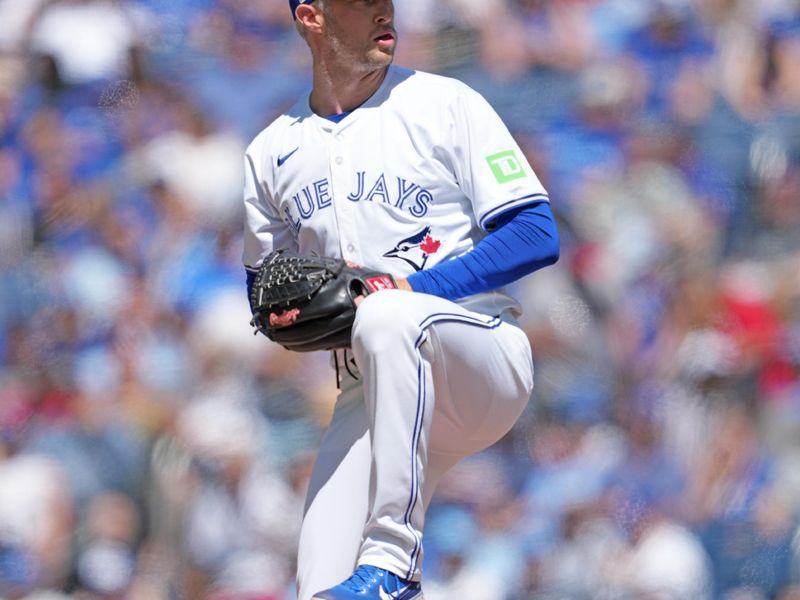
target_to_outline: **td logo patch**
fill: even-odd
[[[485,157],[498,183],[503,184],[519,178],[527,177],[521,163],[513,150],[508,150]]]

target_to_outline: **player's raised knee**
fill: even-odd
[[[373,326],[386,328],[402,323],[409,312],[409,304],[413,293],[400,290],[385,290],[368,295],[359,306],[355,318],[355,327],[369,328]]]
[[[409,304],[412,293],[399,290],[385,290],[368,296],[360,304],[357,311],[353,328],[353,346],[359,345],[372,351],[378,351],[391,340],[391,344],[396,344],[398,339],[411,337],[418,328],[418,324],[414,319],[409,310]]]

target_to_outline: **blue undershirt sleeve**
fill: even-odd
[[[251,301],[253,288],[254,286],[257,273],[246,269],[246,282],[248,303],[250,304],[251,312],[253,308]]]
[[[542,202],[511,210],[502,214],[496,219],[494,229],[469,252],[428,269],[415,273],[408,277],[408,281],[414,291],[430,294],[453,300],[499,288],[539,269],[554,263],[558,260],[560,243],[555,221],[549,203]]]

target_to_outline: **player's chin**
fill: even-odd
[[[368,61],[376,66],[387,66],[393,61],[395,45],[389,46],[385,45],[380,47],[372,49],[368,54]]]
[[[390,65],[394,59],[394,53],[379,52],[375,51],[368,54],[364,62],[365,66],[369,68],[369,70],[379,69]]]
[[[388,34],[374,40],[374,46],[370,49],[369,54],[373,57],[377,58],[381,57],[388,58],[390,62],[394,55],[397,44],[396,37]]]

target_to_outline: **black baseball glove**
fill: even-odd
[[[384,289],[398,288],[391,275],[354,266],[341,259],[303,255],[287,250],[279,250],[266,256],[260,267],[251,292],[250,302],[253,315],[251,325],[270,339],[293,351],[305,352],[349,347],[351,343],[351,331],[356,312],[355,297]]]

